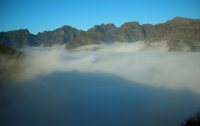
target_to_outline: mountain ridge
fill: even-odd
[[[180,17],[176,17],[170,20],[169,20],[164,23],[154,24],[141,24],[136,21],[131,22],[127,22],[118,27],[111,23],[105,24],[95,25],[91,28],[85,31],[83,30],[79,30],[71,26],[65,25],[52,31],[48,31],[40,32],[36,35],[32,34],[26,29],[17,30],[5,32],[0,32],[0,43],[4,44],[10,47],[17,48],[21,48],[25,46],[37,46],[42,45],[47,46],[51,46],[55,44],[61,45],[66,43],[66,49],[75,48],[81,46],[94,44],[98,44],[102,42],[109,43],[117,41],[120,42],[126,42],[145,41],[150,43],[156,41],[167,41],[171,51],[172,50],[180,50],[181,46],[184,45],[188,46],[189,50],[196,51],[200,51],[200,19],[192,19]]]

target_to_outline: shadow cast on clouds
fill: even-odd
[[[135,125],[139,126],[152,125],[160,125],[164,126],[173,125],[178,125],[187,117],[198,110],[200,105],[200,98],[199,94],[196,94],[189,91],[183,91],[171,90],[163,88],[157,88],[126,80],[120,77],[109,74],[102,74],[79,72],[75,71],[67,72],[56,71],[48,75],[37,77],[36,79],[22,83],[13,87],[1,88],[4,92],[4,98],[8,100],[8,105],[4,106],[0,114],[3,120],[1,120],[0,124],[12,125],[16,124],[21,125],[28,125],[32,126],[37,125],[61,125],[59,126],[70,125],[80,126],[83,125],[103,125],[107,126],[112,125]],[[8,120],[12,119],[12,121]]]

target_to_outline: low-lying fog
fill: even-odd
[[[22,80],[31,79],[41,75],[46,75],[56,71],[73,71],[99,73],[104,73],[114,75],[126,79],[130,81],[137,82],[147,85],[155,87],[162,87],[174,89],[185,90],[191,90],[200,93],[200,53],[198,52],[168,52],[164,44],[157,45],[157,48],[153,48],[149,49],[146,48],[144,42],[138,42],[134,43],[116,43],[109,45],[95,45],[85,46],[77,49],[73,51],[65,51],[64,46],[60,47],[41,48],[39,47],[31,48],[27,48],[23,50],[23,51],[30,56],[26,62],[27,65],[25,71],[21,74]]]
[[[92,125],[98,126],[122,125],[151,126],[155,125],[170,126],[180,125],[184,119],[200,110],[200,52],[168,52],[165,42],[159,43],[154,43],[151,47],[147,47],[144,42],[137,42],[135,43],[116,43],[108,45],[105,44],[85,46],[67,52],[63,46],[45,47],[28,47],[21,50],[27,55],[23,62],[23,70],[13,77],[9,88],[0,88],[2,91],[0,99],[3,99],[0,115],[1,120],[0,124],[14,125],[13,124],[34,126],[35,125],[47,125],[58,126],[71,125],[75,126]]]

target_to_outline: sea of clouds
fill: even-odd
[[[82,73],[104,73],[113,75],[121,77],[130,81],[137,82],[146,85],[156,87],[161,87],[173,89],[184,90],[190,90],[195,92],[200,93],[200,52],[169,52],[165,42],[155,43],[150,47],[148,49],[146,43],[141,41],[140,42],[130,43],[119,43],[117,42],[112,44],[90,45],[81,47],[74,50],[66,51],[64,46],[42,47],[29,47],[22,49],[27,56],[23,63],[24,67],[22,71],[16,75],[19,81],[26,81],[31,80],[40,76],[45,76],[54,72],[59,71],[78,71]]]

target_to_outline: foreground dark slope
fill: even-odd
[[[149,43],[157,41],[167,41],[168,47],[169,45],[169,50],[181,50],[183,45],[186,46],[188,51],[200,51],[200,19],[190,19],[177,17],[164,23],[154,25],[150,24],[145,24],[141,25],[137,22],[128,22],[117,28],[114,24],[106,24],[96,25],[88,30],[86,31],[78,30],[72,27],[68,26],[64,26],[60,28],[56,29],[52,31],[47,31],[40,33],[36,35],[31,34],[27,29],[7,32],[0,32],[0,41],[5,44],[11,47],[20,48],[26,46],[37,46],[42,45],[47,46],[51,46],[55,44],[66,44],[66,49],[69,49],[85,45],[97,44],[103,42],[108,43],[116,41],[121,42],[126,42],[145,41]]]
[[[0,44],[0,87],[2,83],[1,81],[7,79],[9,79],[10,75],[13,75],[13,73],[18,73],[21,69],[22,60],[24,56],[23,52],[17,50],[6,46],[2,44]]]

